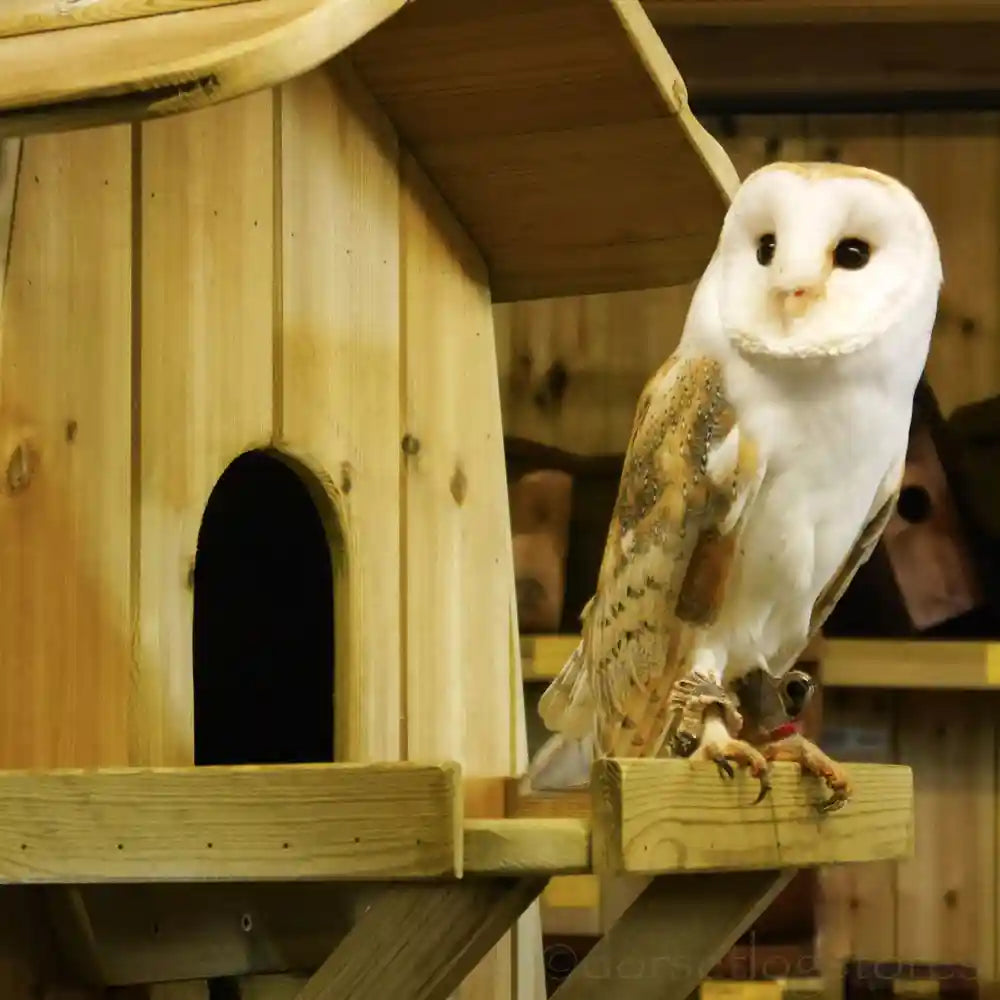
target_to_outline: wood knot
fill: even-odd
[[[404,453],[411,456],[415,455],[419,452],[421,445],[419,439],[407,432],[403,437],[401,442],[401,446]]]
[[[461,506],[466,498],[468,486],[468,481],[461,463],[457,463],[450,481],[450,492],[457,505]]]
[[[78,429],[78,423],[74,418],[67,421],[65,429],[65,438],[68,443],[73,443],[77,437]]]
[[[11,496],[17,495],[27,489],[36,470],[38,456],[28,441],[19,441],[10,452],[5,465],[3,485],[3,491]]]
[[[954,889],[949,889],[944,894],[943,900],[947,908],[955,908],[958,904],[958,892]]]

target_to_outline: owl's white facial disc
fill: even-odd
[[[716,256],[720,315],[726,335],[745,352],[794,357],[843,355],[858,350],[898,324],[913,303],[932,288],[935,295],[941,282],[940,252],[928,217],[910,191],[896,180],[871,170],[837,164],[775,164],[752,173],[738,190],[723,225]]]

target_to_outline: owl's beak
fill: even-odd
[[[787,289],[782,289],[777,292],[779,304],[783,317],[787,320],[799,319],[806,313],[816,300],[822,296],[822,288],[808,285],[797,285]]]

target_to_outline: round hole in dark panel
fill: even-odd
[[[194,572],[194,623],[193,632],[195,761],[196,765],[304,763],[334,760],[334,603],[332,550],[325,520],[316,504],[323,490],[305,480],[311,474],[272,452],[254,449],[238,457],[224,471],[209,497],[200,527]]]
[[[932,502],[929,493],[922,485],[908,485],[901,490],[897,502],[897,512],[902,519],[911,524],[918,524],[927,520],[931,516]]]

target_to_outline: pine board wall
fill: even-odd
[[[338,760],[456,759],[472,774],[505,775],[523,769],[525,753],[495,347],[487,274],[482,260],[347,65],[340,61],[276,88],[193,113],[150,122],[31,137],[21,143],[4,291],[0,380],[0,671],[0,768],[191,764],[194,752],[192,663],[193,563],[205,506],[222,472],[244,450],[267,446],[282,451],[321,497],[335,562]],[[517,953],[510,934],[498,944],[457,992],[462,1000],[534,999],[540,978],[532,909],[518,926],[528,944]],[[0,900],[0,996],[16,1000],[39,996],[27,951],[10,933],[27,918],[9,891]],[[0,152],[0,265],[7,255],[15,146]],[[152,994],[156,1000],[203,1000],[204,985]]]
[[[980,982],[997,982],[1000,951],[997,866],[1000,696],[960,692],[835,691],[824,696],[824,730],[840,734],[845,759],[906,763],[914,768],[916,794],[916,856],[910,862],[859,866],[823,874],[819,951],[824,964],[850,955],[881,961],[967,963],[976,967]],[[974,112],[703,117],[704,124],[725,146],[741,176],[774,159],[830,159],[859,163],[896,174],[913,188],[931,215],[941,243],[946,281],[927,372],[943,411],[1000,393],[1000,331],[998,323],[1000,249],[1000,113]],[[640,386],[676,344],[693,287],[495,306],[505,432],[583,453],[619,452],[625,446]],[[776,975],[802,974],[803,970],[773,970]]]

